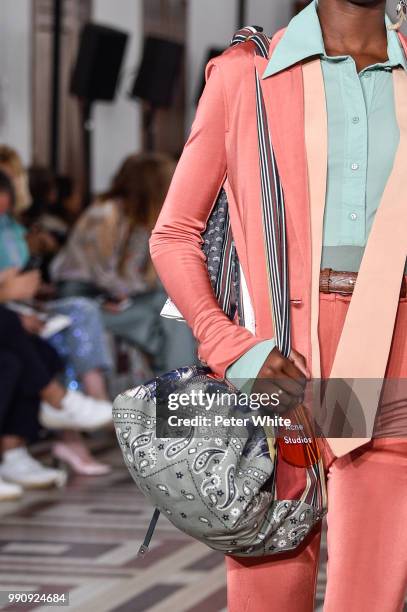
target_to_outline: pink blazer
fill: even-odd
[[[207,85],[200,102],[190,135],[179,163],[161,214],[150,240],[151,253],[155,267],[168,293],[191,327],[199,345],[199,355],[217,374],[224,376],[227,367],[257,343],[274,335],[262,235],[261,193],[256,122],[254,64],[261,77],[269,60],[254,55],[253,43],[247,42],[228,50],[207,65]],[[287,223],[293,346],[311,363],[311,287],[312,277],[311,220],[304,114],[304,86],[302,65],[299,64],[261,81],[274,149],[285,196]],[[225,176],[233,234],[254,310],[256,325],[255,335],[229,321],[218,306],[210,284],[201,247],[201,236]],[[283,34],[281,30],[273,37],[270,55]],[[405,49],[407,39],[400,37]]]

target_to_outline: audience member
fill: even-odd
[[[83,207],[83,194],[80,185],[76,183],[70,176],[62,175],[58,175],[56,178],[57,189],[58,193],[58,202],[56,208],[53,209],[54,213],[60,217],[66,223],[70,229],[81,215]]]
[[[14,187],[15,200],[13,214],[16,220],[22,223],[30,215],[29,211],[33,203],[31,194],[29,188],[29,178],[22,161],[17,151],[8,145],[0,145],[0,171],[4,172],[10,179]],[[59,248],[58,242],[51,233],[34,224],[28,227],[25,237],[31,253],[42,259],[47,257],[49,258],[55,255]]]
[[[65,243],[69,229],[68,223],[64,220],[60,204],[60,198],[57,180],[51,171],[46,168],[38,166],[31,166],[28,171],[29,181],[29,188],[32,199],[32,203],[26,212],[23,218],[24,224],[28,227],[37,227],[42,230],[47,231],[55,238],[58,248]]]
[[[167,297],[155,274],[148,252],[148,240],[159,213],[169,186],[175,165],[172,159],[162,154],[139,154],[128,157],[121,166],[108,191],[98,198],[83,214],[74,228],[65,246],[54,260],[51,267],[53,279],[58,282],[60,295],[67,296],[77,295],[98,297],[104,300],[103,316],[107,329],[120,338],[132,344],[150,356],[155,373],[194,362],[195,343],[187,326],[163,319],[159,314]]]
[[[83,441],[80,432],[99,428],[111,421],[111,407],[103,374],[113,366],[104,331],[105,328],[117,337],[145,353],[155,373],[194,362],[195,358],[195,343],[188,327],[159,317],[166,295],[156,276],[149,257],[148,241],[168,189],[175,166],[171,157],[159,154],[132,155],[124,161],[107,192],[97,198],[70,230],[79,210],[72,181],[64,177],[56,177],[46,168],[34,166],[26,173],[18,153],[10,147],[2,145],[0,151],[0,358],[3,395],[0,401],[0,441],[3,459],[0,468],[0,500],[21,495],[22,487],[58,485],[63,479],[63,472],[45,467],[30,455],[26,445],[36,437],[39,422],[48,429],[55,430],[59,438],[51,447],[56,458],[68,464],[78,473],[93,475],[106,473],[110,469],[93,458]],[[65,314],[72,324],[46,341],[41,338],[44,315]],[[59,376],[63,367],[79,380],[84,393],[62,385]],[[9,310],[22,301],[40,310],[40,316]],[[57,284],[57,294],[48,273],[49,267]]]
[[[58,381],[57,376],[62,364],[55,350],[38,336],[28,333],[24,328],[18,315],[7,308],[0,306],[0,360],[3,367],[0,368],[0,381],[2,392],[0,399],[0,431],[2,451],[2,462],[0,466],[0,499],[21,495],[21,488],[50,486],[61,482],[62,474],[59,470],[55,470],[44,467],[29,454],[26,444],[36,438],[37,430],[37,414],[39,410],[39,420],[45,428],[53,430],[92,431],[110,424],[110,412],[102,409],[96,410],[93,402],[80,392],[68,390]],[[0,303],[6,303],[11,299],[25,299],[34,293],[39,282],[39,275],[34,270],[17,276],[6,271],[0,274]],[[3,480],[16,486],[6,486]]]
[[[50,314],[63,314],[69,317],[70,325],[63,331],[51,337],[50,341],[62,357],[67,359],[76,376],[80,378],[84,390],[88,395],[86,399],[89,410],[93,405],[93,410],[106,414],[111,414],[111,404],[109,400],[103,372],[110,369],[112,365],[109,349],[105,337],[98,306],[90,300],[82,298],[53,300],[43,305],[43,310]],[[28,246],[25,240],[23,227],[13,218],[14,194],[13,186],[7,175],[0,171],[0,270],[8,270],[9,275],[19,276],[18,271],[23,269],[30,262]],[[55,446],[54,451],[57,456],[70,464],[77,472],[93,474],[106,473],[108,467],[100,464],[93,459],[78,436],[69,435]],[[40,334],[44,322],[35,314],[22,314],[20,318],[23,326],[31,334]]]
[[[0,145],[0,169],[8,175],[12,181],[15,187],[16,202],[15,203],[15,214],[19,216],[30,207],[32,201],[28,183],[28,176],[20,157],[16,151],[11,147],[7,145]]]

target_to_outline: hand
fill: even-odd
[[[11,267],[0,271],[0,286],[4,286],[5,283],[16,277],[19,273],[19,269],[15,267]]]
[[[57,290],[56,286],[51,283],[46,283],[42,282],[36,295],[37,299],[42,300],[49,300],[55,298],[57,295]]]
[[[56,253],[59,249],[59,245],[56,239],[48,232],[42,229],[37,228],[33,228],[26,236],[26,238],[29,248],[31,254],[39,256],[43,255],[52,254]]]
[[[122,312],[127,309],[130,303],[128,297],[120,298],[114,300],[108,300],[103,303],[103,309],[110,313],[115,314]]]
[[[283,412],[300,404],[303,400],[306,383],[310,377],[304,357],[293,349],[289,358],[285,358],[276,347],[269,354],[260,371],[253,387],[252,392],[259,393],[278,394],[279,398],[279,408],[278,412]]]
[[[37,315],[33,314],[31,315],[20,315],[20,320],[24,328],[29,334],[38,335],[44,327],[44,323]]]
[[[109,301],[105,301],[102,306],[105,311],[114,314],[118,313],[120,310],[120,304],[119,302]]]
[[[289,360],[293,362],[296,367],[303,373],[307,380],[311,380],[311,373],[307,367],[305,357],[294,349],[291,349]]]
[[[13,300],[18,300],[23,301],[32,299],[38,291],[41,280],[40,273],[36,270],[31,271],[19,274],[17,270],[13,269],[10,269],[8,274],[0,278],[0,281],[5,278],[0,286],[0,302],[5,302]]]

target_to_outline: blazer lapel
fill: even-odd
[[[377,410],[389,356],[399,301],[400,289],[407,253],[407,241],[406,237],[407,213],[405,202],[405,161],[407,157],[407,76],[403,68],[393,71],[397,119],[400,130],[400,141],[394,164],[371,230],[331,372],[335,391],[335,380],[347,379],[347,383],[344,387],[344,402],[339,405],[345,407],[347,418],[354,432],[360,432],[362,424],[368,438],[336,438],[331,441],[331,448],[337,456],[344,455],[371,439]],[[333,405],[328,399],[326,403],[329,410]],[[335,425],[336,412],[332,413],[332,421]],[[353,393],[347,397],[349,388]]]

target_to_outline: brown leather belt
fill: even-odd
[[[337,271],[330,269],[323,269],[320,274],[320,292],[327,294],[330,293],[334,293],[348,295],[353,293],[358,274],[354,272]],[[401,287],[400,298],[407,298],[407,287],[406,276],[403,275],[403,278]]]

